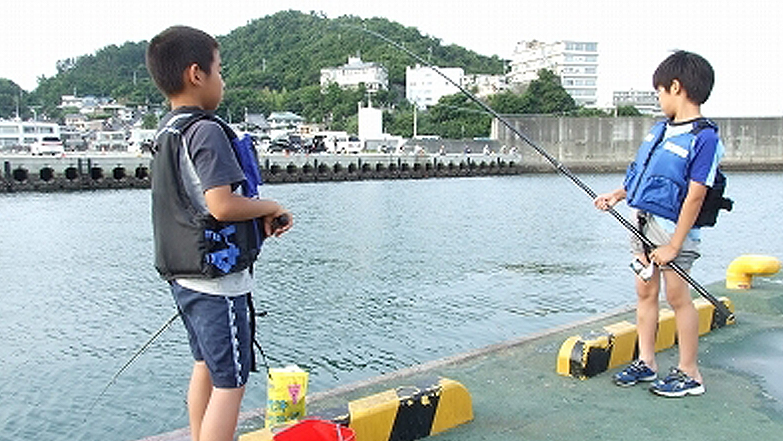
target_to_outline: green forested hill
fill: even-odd
[[[318,83],[321,68],[342,65],[347,61],[347,57],[359,54],[364,60],[381,63],[388,69],[390,82],[404,86],[405,67],[415,64],[413,59],[406,54],[375,37],[354,28],[366,27],[404,45],[409,49],[423,56],[429,56],[431,63],[442,66],[463,67],[467,73],[502,73],[503,62],[499,58],[482,56],[455,45],[443,46],[437,38],[422,35],[416,28],[408,28],[381,18],[363,20],[357,17],[346,16],[331,20],[314,15],[308,15],[293,11],[285,11],[252,22],[220,38],[224,59],[227,63],[227,82],[234,82],[238,87],[247,84],[275,89],[296,89]]]
[[[348,15],[334,19],[293,11],[282,12],[254,20],[224,36],[219,36],[226,88],[224,103],[218,111],[224,115],[239,115],[246,111],[265,113],[278,110],[289,110],[300,113],[311,121],[321,122],[327,120],[339,127],[345,125],[344,119],[356,113],[356,102],[364,97],[363,91],[350,92],[332,88],[325,96],[320,93],[320,68],[346,64],[348,56],[360,55],[362,60],[382,63],[389,70],[390,90],[375,97],[382,104],[393,105],[403,101],[405,67],[416,63],[408,55],[375,37],[355,28],[366,27],[404,45],[439,66],[462,67],[468,73],[502,73],[503,61],[497,57],[482,56],[455,45],[444,46],[437,38],[423,35],[417,30],[381,18],[365,19]],[[147,41],[107,46],[96,53],[58,62],[58,74],[52,77],[41,79],[37,88],[22,99],[26,102],[20,107],[41,106],[49,115],[56,114],[61,95],[68,94],[106,96],[128,104],[162,103],[164,99],[151,82],[144,64]]]

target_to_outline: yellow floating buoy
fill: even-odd
[[[752,277],[758,275],[771,275],[777,273],[781,268],[781,264],[780,260],[772,256],[747,254],[749,255],[743,255],[733,260],[728,266],[726,274],[726,289],[750,289]]]

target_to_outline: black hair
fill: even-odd
[[[658,67],[653,76],[653,86],[656,90],[660,87],[664,87],[669,92],[673,80],[677,79],[686,92],[689,99],[696,104],[703,104],[710,96],[714,83],[714,70],[706,59],[697,54],[680,50],[667,57]]]
[[[214,51],[220,47],[217,40],[208,34],[200,30],[185,26],[173,26],[163,31],[151,40],[146,53],[146,62],[148,70],[158,88],[167,96],[175,95],[184,89],[183,74],[188,67],[195,63],[207,74],[211,74],[211,65],[214,59]]]

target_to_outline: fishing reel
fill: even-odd
[[[652,278],[654,267],[654,263],[651,262],[648,266],[645,266],[638,258],[633,260],[630,265],[631,268],[638,277],[642,280],[646,282]]]

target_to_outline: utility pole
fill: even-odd
[[[417,135],[417,106],[414,102],[413,107],[413,136],[411,137],[415,138]]]

